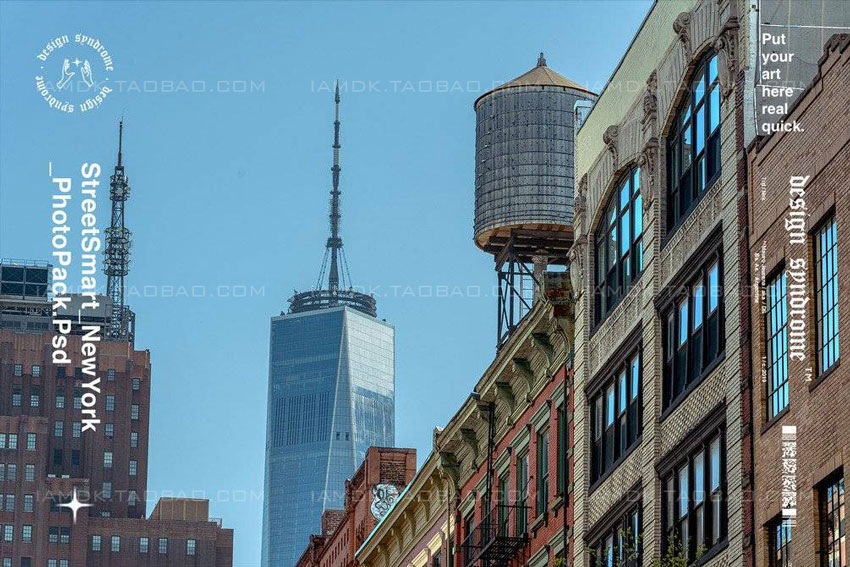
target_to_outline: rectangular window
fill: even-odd
[[[821,485],[817,491],[819,499],[820,563],[821,567],[847,567],[847,551],[845,546],[846,530],[846,515],[844,497],[844,482],[843,473],[839,472],[837,476]]]
[[[137,404],[132,404],[131,407],[131,420],[138,420],[139,418],[139,405]]]
[[[636,349],[615,368],[607,379],[602,383],[598,392],[590,395],[590,410],[592,414],[591,429],[591,436],[593,440],[591,482],[595,482],[614,467],[614,463],[631,451],[636,444],[642,431],[640,419],[641,375],[640,350]]]
[[[110,546],[111,552],[120,552],[120,536],[112,536],[111,538],[111,542]]]
[[[34,482],[35,478],[35,464],[25,464],[25,482]],[[10,477],[13,469],[13,466],[9,465],[9,469]]]
[[[16,378],[22,376],[23,365],[21,364],[15,364],[13,368],[13,374]]]
[[[723,338],[722,311],[720,303],[720,259],[713,255],[690,279],[690,284],[683,287],[666,308],[662,309],[662,319],[665,320],[663,345],[664,377],[664,410],[679,403],[687,391],[702,380],[706,372],[718,359],[722,353]]]
[[[78,389],[74,389],[74,393],[73,404],[74,409],[82,409],[82,404],[81,399],[82,395],[82,391]]]
[[[75,438],[80,438],[81,436],[81,429],[82,427],[81,422],[75,422],[72,422],[72,437]]]
[[[105,438],[106,438],[110,439],[114,437],[114,424],[110,423],[106,423],[104,428],[104,432]]]
[[[138,378],[133,378],[132,381],[132,390],[135,391],[139,391],[140,389],[140,379]]]
[[[24,512],[32,513],[34,510],[34,494],[24,494]]]
[[[107,395],[106,398],[106,411],[114,411],[115,409],[115,396],[113,395]]]
[[[40,407],[40,390],[38,386],[31,386],[30,407]]]
[[[137,474],[137,461],[135,460],[130,460],[129,463],[129,476],[136,476]]]
[[[115,380],[115,369],[111,368],[107,370],[107,381],[111,382]]]
[[[158,550],[159,554],[167,554],[168,548],[168,539],[166,538],[159,538],[158,541]]]
[[[517,534],[526,534],[528,525],[528,493],[529,471],[529,456],[527,451],[518,457],[516,467],[517,513]]]
[[[18,443],[18,435],[16,434],[9,434],[8,439],[8,448],[11,449],[17,449]]]
[[[793,567],[791,556],[792,529],[792,525],[790,520],[786,518],[780,518],[768,524],[768,537],[769,541],[768,558],[768,563],[769,567]]]
[[[31,370],[33,378],[34,377],[40,377],[40,372],[41,368],[40,365],[32,365]]]
[[[113,453],[108,451],[103,453],[103,464],[104,468],[112,468],[113,462]]]
[[[12,525],[4,525],[4,541],[7,542],[12,542],[13,540],[13,534],[14,526]]]
[[[788,331],[787,327],[788,319],[786,281],[786,272],[783,270],[767,284],[767,310],[765,322],[766,335],[767,377],[767,419],[772,419],[788,406],[789,399],[788,370]]]
[[[48,533],[48,543],[59,543],[59,527],[54,526],[50,526]]]
[[[65,406],[65,394],[64,389],[57,389],[55,400],[55,407],[58,409],[63,409]]]
[[[27,433],[26,446],[26,451],[36,451],[36,433]]]
[[[70,544],[70,527],[60,527],[60,544]]]
[[[837,249],[836,222],[833,217],[815,234],[815,273],[816,295],[817,335],[817,349],[818,375],[821,375],[833,367],[839,360],[838,304],[837,261]]]
[[[64,422],[62,421],[55,421],[54,424],[54,436],[59,438],[63,437],[64,433]]]
[[[32,525],[22,525],[22,542],[27,543],[32,542]]]
[[[726,520],[726,505],[724,492],[725,480],[725,468],[721,460],[722,430],[715,430],[714,434],[707,440],[698,444],[668,472],[662,476],[663,497],[664,503],[662,507],[663,543],[662,554],[681,549],[690,562],[709,551],[725,538]]]
[[[101,494],[102,498],[107,499],[111,498],[112,494],[112,482],[105,481],[102,485],[102,490]]]
[[[566,412],[562,406],[557,412],[557,462],[556,466],[557,476],[557,490],[559,495],[564,495],[566,491],[567,461],[567,450],[566,443],[567,425]]]
[[[149,539],[146,537],[140,537],[139,542],[139,552],[143,554],[144,554],[148,553],[149,543]]]
[[[130,448],[134,448],[138,447],[138,433],[136,432],[131,432],[130,437]]]
[[[548,429],[537,433],[537,507],[536,512],[537,516],[545,514],[548,508],[549,486],[549,436]]]
[[[196,551],[196,539],[187,539],[186,544],[186,556],[194,556]],[[439,560],[438,558],[436,563],[437,567],[439,567]]]

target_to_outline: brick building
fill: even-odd
[[[571,310],[569,306],[570,288],[567,273],[547,273],[545,290],[550,299],[539,298],[504,343],[488,369],[475,385],[473,393],[443,430],[435,435],[434,452],[440,456],[440,465],[455,483],[457,498],[451,505],[456,519],[454,567],[472,567],[478,565],[548,565],[564,554],[569,543],[572,508],[570,485],[572,460],[567,458],[572,437],[571,410]]]
[[[310,536],[309,543],[297,563],[297,567],[348,567],[356,564],[355,553],[376,526],[385,516],[416,473],[416,450],[412,449],[371,447],[367,450],[365,460],[345,486],[345,510],[326,510],[322,516],[322,533]]]
[[[654,4],[576,137],[576,241],[572,253],[577,297],[575,341],[575,509],[573,566],[647,565],[667,554],[705,565],[744,565],[749,548],[746,492],[751,472],[744,463],[748,425],[745,421],[749,372],[748,329],[749,313],[742,286],[748,281],[747,266],[745,164],[742,159],[746,137],[754,135],[754,125],[744,116],[751,94],[744,90],[748,68],[750,21],[749,3],[732,0],[687,0]]]
[[[749,153],[750,215],[750,253],[755,283],[761,292],[754,306],[752,363],[756,375],[753,404],[755,464],[755,489],[756,563],[758,567],[801,565],[847,566],[846,513],[843,490],[850,471],[850,389],[850,372],[841,366],[839,339],[849,336],[847,303],[840,300],[850,294],[849,280],[839,274],[850,267],[850,255],[841,236],[850,228],[850,200],[847,181],[850,175],[850,36],[844,34],[831,38],[819,63],[819,72],[806,92],[798,98],[788,117],[802,124],[804,132],[779,133],[753,143]],[[783,501],[783,477],[789,470],[782,461],[789,456],[782,435],[791,433],[796,427],[796,503]],[[785,226],[802,200],[806,201],[806,215],[799,240]],[[782,513],[784,508],[796,508],[796,524]]]
[[[222,530],[219,522],[208,519],[206,501],[161,500],[146,520],[151,368],[149,350],[135,350],[132,340],[99,340],[93,370],[100,384],[95,406],[100,423],[93,432],[83,430],[83,383],[92,380],[83,374],[82,336],[70,334],[65,349],[71,359],[70,365],[53,365],[50,326],[47,265],[3,261],[0,265],[0,487],[3,502],[0,508],[0,567],[154,566],[203,565],[226,567],[232,564],[232,530]],[[18,289],[14,283],[21,269],[34,272],[45,271],[43,285]],[[75,523],[69,510],[58,505],[69,501],[75,488],[81,501],[92,505],[79,511]]]
[[[397,501],[358,549],[355,557],[357,565],[364,567],[384,567],[399,566],[422,567],[447,567],[453,565],[453,547],[454,519],[449,505],[455,495],[453,481],[439,465],[441,459],[437,453],[432,452]],[[400,529],[405,525],[409,529]]]

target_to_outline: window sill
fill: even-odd
[[[660,249],[663,250],[672,239],[673,237],[702,203],[707,195],[715,188],[722,174],[722,161],[721,167],[707,183],[705,188],[701,195],[677,221],[673,226],[668,229],[666,234],[661,240]]]
[[[702,384],[704,380],[722,364],[725,359],[725,349],[715,359],[700,375],[696,380],[686,386],[685,390],[676,397],[667,408],[663,410],[659,418],[659,422],[662,422],[679,407],[684,400],[698,387]]]
[[[559,494],[552,504],[550,509],[553,514],[557,514],[558,510],[559,510],[563,507],[565,503],[565,499],[563,494]]]
[[[812,380],[809,384],[808,388],[810,392],[814,391],[817,387],[833,374],[840,367],[841,361],[839,357],[839,360],[830,368],[825,372],[818,377]]]
[[[548,512],[544,512],[536,517],[536,519],[530,524],[529,528],[532,533],[536,536],[538,530],[543,526],[548,524]]]
[[[588,496],[589,496],[623,463],[642,442],[642,434],[640,434],[628,449],[617,459],[613,463],[610,468],[601,475],[601,476],[591,483],[588,489]]]
[[[790,402],[789,405],[784,408],[778,413],[773,417],[764,423],[761,428],[760,433],[763,435],[769,430],[785,416],[790,410]]]
[[[726,537],[720,541],[707,551],[701,558],[690,565],[690,567],[700,567],[713,560],[728,547],[728,537]]]

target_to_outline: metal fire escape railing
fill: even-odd
[[[471,531],[461,545],[461,549],[464,567],[471,567],[477,564],[486,565],[490,567],[504,567],[511,564],[525,546],[528,540],[528,528],[529,506],[520,504],[497,504]]]

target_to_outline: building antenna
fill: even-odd
[[[119,139],[117,163],[110,181],[111,219],[110,226],[106,230],[106,246],[104,254],[104,272],[107,277],[106,295],[111,300],[111,310],[107,338],[120,340],[128,337],[128,314],[124,302],[124,279],[129,270],[131,242],[131,233],[125,226],[124,207],[130,193],[129,181],[125,174],[123,163],[123,113],[119,125]]]
[[[329,217],[330,235],[326,243],[326,250],[325,255],[317,284],[317,289],[321,289],[321,285],[327,268],[328,259],[330,258],[330,267],[328,271],[328,290],[334,295],[340,288],[340,284],[351,286],[351,280],[344,252],[342,239],[339,233],[341,216],[340,209],[340,199],[339,180],[341,168],[339,164],[340,142],[340,129],[339,110],[340,98],[338,80],[335,85],[334,141],[333,146],[332,184]],[[342,270],[338,267],[342,262]]]

